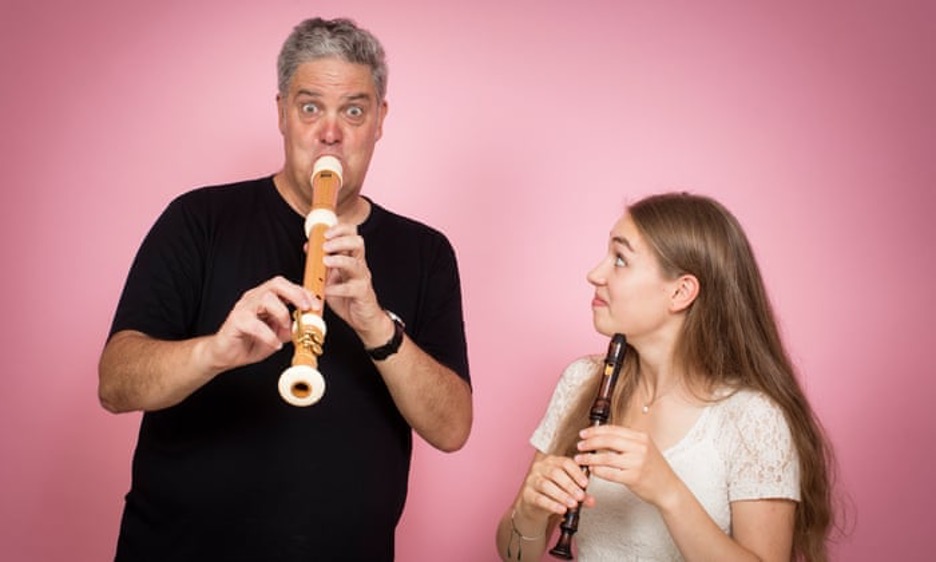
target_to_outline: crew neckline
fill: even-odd
[[[275,174],[267,176],[266,181],[270,191],[277,202],[278,212],[283,216],[287,216],[292,220],[302,222],[306,219],[289,204],[278,190],[274,181]],[[357,227],[359,234],[372,231],[380,221],[380,217],[386,212],[384,208],[377,204],[369,197],[365,195],[359,195],[368,202],[370,206],[370,210],[365,218]]]

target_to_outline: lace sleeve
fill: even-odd
[[[596,359],[592,357],[585,357],[572,362],[563,372],[558,382],[544,416],[532,435],[530,441],[534,448],[544,453],[552,452],[553,442],[564,418],[582,389],[582,383],[596,373]]]
[[[775,498],[783,498],[800,501],[799,460],[789,427],[781,410],[765,395],[749,391],[743,391],[730,398],[732,406],[726,409],[726,423],[723,444],[727,450],[726,458],[728,465],[729,501]]]

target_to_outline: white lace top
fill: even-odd
[[[730,397],[705,407],[695,424],[680,441],[662,453],[676,474],[681,478],[721,529],[730,534],[731,524],[729,504],[733,501],[772,498],[800,499],[798,458],[788,426],[780,409],[765,395],[754,391],[739,391]],[[592,476],[588,491],[598,500],[595,508],[583,508],[576,538],[579,562],[612,561],[679,561],[683,560],[656,508],[640,500],[624,486]],[[552,442],[567,411],[582,390],[582,383],[595,375],[598,366],[594,358],[582,358],[568,366],[559,381],[545,416],[531,437],[531,444],[542,453],[551,452]]]

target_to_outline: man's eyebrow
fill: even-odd
[[[635,251],[633,247],[630,243],[625,237],[621,236],[613,236],[612,239],[613,242],[624,246],[631,252]]]

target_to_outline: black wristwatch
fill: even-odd
[[[396,353],[399,349],[403,340],[405,325],[401,318],[389,310],[384,310],[394,323],[394,332],[390,340],[384,345],[366,350],[370,357],[375,361],[380,361],[385,359]]]

